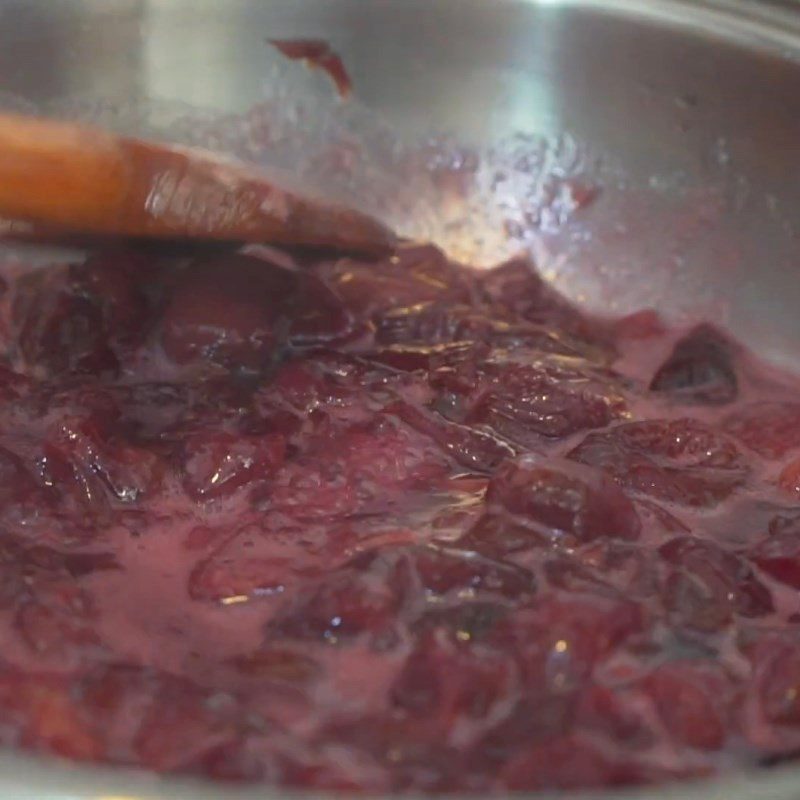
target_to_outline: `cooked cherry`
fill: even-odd
[[[309,586],[283,609],[269,625],[268,636],[275,638],[334,644],[345,643],[366,633],[374,637],[391,632],[399,606],[399,599],[390,587],[381,585],[369,574],[351,568],[331,573],[325,578]]]
[[[646,678],[645,685],[665,726],[672,737],[681,744],[704,750],[718,750],[723,746],[730,723],[733,697],[729,680],[715,665],[691,662],[670,662],[658,668]]]
[[[733,345],[710,325],[700,325],[678,342],[669,358],[659,369],[651,381],[650,390],[666,395],[677,402],[722,405],[732,402],[738,396],[738,380],[733,364]]]
[[[453,423],[441,417],[426,413],[410,404],[397,402],[386,409],[420,432],[430,436],[436,442],[463,467],[474,471],[491,473],[504,460],[515,455],[515,450],[509,443],[487,431]]]
[[[280,327],[288,324],[284,297],[293,295],[296,290],[296,279],[293,274],[258,259],[238,256],[217,260],[193,262],[179,275],[168,299],[161,324],[161,342],[168,356],[178,363],[209,360],[226,365],[258,370],[266,367],[286,334]]]
[[[67,275],[53,271],[29,275],[30,286],[19,295],[14,310],[14,317],[18,347],[27,365],[45,374],[62,375],[79,373],[93,375],[115,374],[120,364],[110,344],[108,327],[100,306],[71,286]]]
[[[780,458],[789,452],[800,447],[800,403],[790,402],[765,401],[746,405],[738,411],[732,413],[725,421],[725,429],[749,448],[767,458]]]
[[[589,434],[580,445],[570,453],[570,458],[606,470],[623,486],[639,494],[648,495],[657,499],[694,507],[713,506],[730,496],[744,483],[748,473],[747,462],[732,442],[711,428],[689,419],[657,420],[624,424],[604,432]]]
[[[409,656],[390,691],[390,700],[395,710],[448,730],[456,719],[483,719],[488,717],[498,703],[515,690],[516,673],[514,667],[500,653],[474,648],[465,648],[457,640],[445,639],[434,631],[421,637],[414,651]],[[462,641],[470,641],[466,635],[462,635]]]
[[[775,609],[768,589],[760,582],[744,559],[723,550],[712,542],[685,537],[672,540],[659,549],[661,556],[676,568],[668,573],[664,588],[664,600],[673,619],[680,624],[705,631],[719,630],[730,622],[734,613],[747,617],[763,617]]]
[[[796,589],[800,589],[800,533],[789,531],[782,533],[778,533],[756,546],[749,554],[750,559],[763,571],[775,579]]]
[[[529,447],[536,447],[542,440],[563,438],[581,431],[604,427],[624,414],[625,402],[613,380],[597,381],[590,373],[562,365],[556,361],[541,361],[533,364],[520,364],[510,363],[490,371],[479,395],[469,408],[465,421],[473,425],[486,425],[511,441]]]
[[[613,481],[601,471],[568,461],[528,454],[506,463],[497,470],[489,486],[486,499],[490,507],[501,508],[513,515],[520,516],[543,532],[557,538],[565,535],[578,542],[586,542],[599,538],[635,539],[639,536],[641,525],[636,511],[631,502]]]
[[[283,436],[272,434],[258,437],[237,435],[219,432],[214,435],[197,432],[188,437],[183,445],[182,469],[184,486],[191,497],[197,500],[210,500],[228,496],[253,482],[269,478],[280,466],[284,458],[285,442]]]

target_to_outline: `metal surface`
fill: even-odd
[[[547,275],[588,306],[621,312],[652,304],[673,315],[701,313],[721,321],[767,356],[800,364],[800,5],[794,1],[614,0],[577,2],[506,0],[0,0],[0,105],[96,119],[130,132],[159,133],[169,138],[199,140],[260,160],[298,165],[298,152],[308,152],[305,174],[368,205],[377,204],[392,222],[417,235],[431,234],[452,250],[489,261],[521,246],[532,250]],[[9,755],[0,757],[1,800],[192,800],[276,796],[265,789],[236,792],[121,773],[56,767]],[[358,103],[344,108],[332,97],[324,79],[283,64],[264,39],[324,36],[338,48],[352,71]],[[697,787],[646,793],[646,797],[796,799],[800,794],[800,770],[788,769]],[[594,186],[598,198],[583,210],[569,203],[571,180]],[[346,167],[325,150],[332,138],[350,149]]]

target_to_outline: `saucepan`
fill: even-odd
[[[320,190],[368,208],[409,236],[432,239],[456,256],[486,265],[519,251],[529,251],[548,280],[588,307],[618,314],[653,305],[674,318],[702,315],[725,325],[768,359],[796,365],[800,330],[800,4],[790,0],[356,0],[0,0],[0,107],[95,122],[120,131],[209,146],[258,162],[293,169],[299,178]],[[107,769],[80,768],[8,752],[0,756],[0,799],[18,800],[188,800],[280,797],[269,789],[236,789]],[[646,792],[646,798],[795,798],[800,796],[800,767],[785,767],[701,784]],[[323,38],[340,54],[353,80],[354,94],[345,102],[333,92],[325,75],[284,60],[269,39]]]

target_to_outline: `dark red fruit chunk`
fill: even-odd
[[[402,599],[405,612],[412,615],[433,605],[437,608],[447,604],[469,600],[520,600],[533,594],[537,588],[533,573],[519,566],[483,557],[475,553],[456,549],[422,545],[416,545],[368,551],[356,557],[351,563],[353,569],[378,576],[381,581],[391,586]]]
[[[645,679],[645,687],[652,698],[656,708],[670,735],[680,744],[703,750],[719,750],[723,746],[730,723],[732,693],[730,682],[716,665],[702,662],[683,662],[677,661],[660,666]]]
[[[388,261],[375,264],[342,259],[321,270],[322,276],[352,313],[366,319],[384,313],[390,309],[441,300],[456,304],[468,302],[471,297],[472,276],[447,260],[443,253],[435,247],[413,245],[399,249]]]
[[[765,457],[773,459],[782,458],[790,451],[800,447],[800,403],[784,402],[762,402],[750,404],[727,417],[724,423],[725,430],[752,450]]]
[[[341,57],[336,53],[328,42],[322,39],[268,39],[267,41],[288,59],[303,61],[315,68],[323,70],[333,82],[340,97],[345,98],[349,96],[352,90],[352,84]]]
[[[0,502],[5,509],[12,504],[26,504],[30,502],[46,502],[47,494],[38,484],[33,475],[33,470],[28,467],[20,456],[4,447],[0,447]]]
[[[710,325],[700,325],[678,342],[669,358],[658,370],[650,384],[651,391],[664,394],[676,402],[690,404],[724,405],[735,400],[738,394],[738,380],[733,364],[733,344]]]
[[[304,346],[332,341],[348,335],[352,328],[352,320],[339,299],[318,278],[289,271],[262,259],[246,256],[230,256],[223,258],[193,261],[178,277],[167,306],[161,326],[161,341],[167,354],[179,364],[207,359],[225,366],[258,371],[268,368],[278,349],[286,344]]]
[[[684,764],[677,768],[669,769],[644,758],[640,760],[627,754],[611,753],[591,737],[579,733],[550,741],[541,746],[523,750],[502,769],[501,776],[501,785],[508,790],[553,792],[553,790],[586,790],[593,786],[617,787],[621,788],[662,783],[672,780],[703,777],[711,774],[711,768]]]
[[[682,571],[673,571],[666,577],[663,591],[664,603],[675,623],[704,632],[714,632],[723,628],[731,623],[733,615],[733,608],[727,591],[728,583],[712,570],[707,574]]]
[[[444,343],[451,343],[474,339],[469,334],[468,324],[471,317],[477,316],[470,305],[456,306],[443,302],[439,303],[430,301],[409,306],[395,307],[378,316],[376,320],[376,340],[385,345],[414,343],[430,347]]]
[[[770,723],[783,726],[800,726],[800,649],[795,642],[782,640],[778,637],[764,637],[763,641],[759,642],[751,655],[753,671],[754,690],[759,700],[763,715]]]
[[[585,340],[591,341],[591,349],[600,354],[603,361],[613,355],[613,349],[606,339],[602,326],[581,312],[561,295],[538,274],[529,260],[522,258],[515,258],[483,274],[480,286],[487,298],[507,315],[511,313],[529,321],[554,327]]]
[[[619,319],[614,324],[614,331],[617,337],[624,339],[640,340],[658,337],[664,335],[667,330],[663,320],[657,311],[650,309],[645,309]]]
[[[565,536],[577,543],[588,542],[598,538],[637,539],[642,527],[633,505],[615,483],[601,471],[565,460],[529,454],[507,462],[497,470],[489,485],[487,493],[487,503],[490,509],[501,509],[530,523],[545,535],[558,539]]]
[[[511,517],[505,513],[485,513],[457,542],[458,546],[469,550],[473,550],[495,558],[502,558],[511,554],[533,548],[551,547],[552,541],[549,532],[542,531],[541,527],[529,524],[523,519]]]
[[[237,726],[241,718],[236,701],[228,694],[205,689],[182,677],[171,675],[154,668],[118,663],[89,670],[72,683],[70,695],[78,699],[82,717],[90,719],[108,758],[116,760],[134,761],[159,772],[190,770],[201,758],[234,738],[242,728]]]
[[[745,560],[720,548],[711,542],[689,537],[675,538],[660,548],[659,552],[665,560],[676,567],[667,576],[664,588],[664,600],[673,618],[677,623],[703,631],[715,631],[728,624],[735,613],[749,618],[765,616],[774,610],[773,603],[769,590],[759,581]]]
[[[247,436],[221,432],[211,435],[199,432],[189,436],[183,444],[182,467],[184,488],[194,500],[210,500],[230,496],[241,488],[269,478],[274,474],[283,462],[286,443],[281,434],[269,434],[262,436]]]
[[[580,445],[568,454],[570,458],[608,471],[624,488],[661,500],[694,507],[713,506],[725,499],[744,483],[749,472],[746,462],[734,444],[718,432],[694,420],[656,420],[624,424],[603,432],[589,434]]]
[[[645,527],[660,534],[687,534],[691,532],[689,526],[682,520],[658,504],[650,500],[641,497],[636,500],[635,505]]]
[[[278,557],[267,559],[257,557],[239,560],[228,557],[223,553],[221,557],[215,554],[199,564],[190,575],[189,592],[193,599],[201,600],[230,601],[232,597],[237,600],[253,595],[269,596],[283,592],[288,582],[294,582],[295,578],[288,559]]]
[[[18,400],[34,388],[35,384],[30,378],[0,364],[0,402],[6,403]]]
[[[294,274],[256,258],[236,255],[222,258],[193,261],[179,276],[166,305],[161,325],[161,342],[168,356],[179,364],[208,360],[227,366],[255,370],[265,369],[286,335],[287,318],[286,298],[292,296],[297,288],[297,280]]]
[[[91,716],[86,713],[80,698],[74,696],[67,678],[59,676],[18,671],[4,666],[0,674],[0,701],[4,709],[5,724],[13,724],[17,732],[17,742],[21,745],[36,751],[81,761],[97,760],[104,755],[103,737],[92,724]]]
[[[537,692],[525,693],[506,716],[491,728],[477,742],[469,754],[470,764],[494,778],[503,767],[517,757],[538,747],[566,735],[574,726],[576,718],[576,693],[570,689],[564,692]]]
[[[474,342],[457,341],[452,343],[439,345],[405,344],[396,344],[362,355],[372,363],[378,364],[399,372],[430,372],[453,363],[474,359],[483,348]]]
[[[222,532],[223,541],[215,547],[209,555],[198,562],[189,576],[189,595],[196,600],[224,601],[228,598],[267,597],[280,596],[303,577],[314,576],[347,560],[346,551],[349,543],[345,535],[332,531],[330,537],[324,527],[277,525],[263,529],[256,525],[245,527],[232,535]]]
[[[763,541],[750,552],[749,557],[762,571],[779,581],[796,589],[800,589],[800,533],[789,531],[784,533],[778,533],[770,538]]]
[[[14,318],[17,340],[21,354],[27,364],[48,374],[89,374],[93,375],[114,374],[118,368],[118,360],[110,346],[108,330],[101,307],[72,287],[66,274],[55,270],[36,272],[28,278],[29,285],[20,294],[14,308]]]
[[[346,745],[363,767],[359,776],[359,789],[376,791],[376,766],[385,770],[382,782],[377,784],[384,792],[407,792],[411,789],[422,792],[453,792],[463,787],[467,765],[460,750],[443,742],[435,728],[429,732],[385,714],[375,714],[332,724],[324,733],[324,742],[338,746]]]
[[[289,603],[270,627],[272,635],[304,639],[310,638],[336,642],[367,632],[374,635],[390,633],[393,622],[410,621],[424,616],[429,608],[437,609],[467,600],[512,600],[531,596],[536,588],[533,575],[526,570],[509,564],[498,563],[470,553],[420,546],[380,550],[364,553],[336,572],[331,572],[330,577],[303,587],[301,596]],[[457,622],[457,612],[454,617],[439,620],[445,628]],[[422,624],[423,629],[436,626],[436,619],[427,617]]]
[[[791,533],[800,535],[800,512],[793,509],[783,508],[781,512],[770,517],[768,525],[768,530],[770,535],[789,534]],[[768,511],[774,511],[774,508]]]
[[[617,786],[636,782],[631,774],[632,770],[623,761],[617,762],[607,755],[587,738],[576,736],[567,736],[539,745],[526,748],[522,745],[519,753],[504,766],[499,777],[502,787],[511,791],[579,790],[597,786]]]
[[[795,498],[800,498],[800,459],[794,459],[784,466],[778,478],[777,485],[785,492],[789,495]]]
[[[66,551],[58,550],[43,544],[32,544],[21,538],[13,537],[5,532],[0,539],[0,564],[14,570],[25,576],[29,585],[34,586],[38,577],[47,576],[60,579],[67,577],[79,578],[97,571],[119,568],[119,564],[112,553],[97,551]]]
[[[528,570],[505,562],[493,561],[475,554],[452,549],[444,549],[432,547],[415,547],[408,552],[426,595],[444,595],[451,594],[457,597],[489,595],[498,595],[511,599],[519,599],[536,591],[534,576]]]
[[[102,375],[114,374],[126,349],[142,341],[150,326],[150,307],[142,288],[154,272],[153,259],[132,252],[109,251],[89,257],[83,264],[74,264],[62,269],[39,270],[27,276],[18,288],[14,305],[14,319],[20,350],[26,361],[50,374],[78,373]]]
[[[415,633],[424,633],[430,631],[438,631],[460,643],[482,641],[494,630],[496,625],[509,614],[509,606],[497,602],[469,601],[449,605],[432,605],[430,610],[426,611],[414,622],[412,627]]]
[[[583,547],[572,555],[562,555],[544,563],[545,573],[551,586],[574,591],[597,591],[601,586],[612,592],[621,592],[624,597],[649,597],[656,593],[657,585],[654,560],[648,548],[612,540],[600,539],[590,545]]]
[[[28,646],[39,658],[48,659],[48,668],[58,670],[74,668],[83,660],[88,661],[102,653],[101,640],[95,629],[98,613],[88,595],[69,582],[42,587],[31,600],[22,601],[14,620],[15,626]]]
[[[88,298],[92,303],[100,308],[113,345],[133,345],[141,342],[149,329],[151,310],[146,287],[158,271],[158,261],[143,252],[109,250],[88,257],[83,264],[70,266],[71,280],[76,292]]]
[[[379,597],[381,610],[384,603],[395,609],[397,623],[408,624],[418,633],[437,629],[459,642],[484,636],[505,613],[509,602],[532,597],[536,589],[535,578],[529,571],[511,564],[495,562],[472,553],[426,546],[397,546],[365,552],[349,562],[342,570],[341,582],[349,584],[349,588],[342,590],[342,598],[330,601],[332,605],[349,602],[345,596],[369,596],[380,587]],[[300,540],[298,557],[292,558],[290,552],[282,565],[275,564],[272,570],[258,556],[258,551],[243,552],[241,563],[217,556],[202,567],[193,578],[193,596],[211,593],[218,598],[234,593],[230,581],[235,578],[237,592],[268,593],[262,588],[252,591],[259,577],[262,582],[269,573],[281,591],[297,585],[298,590],[307,593],[308,585],[298,583],[298,576],[319,574],[336,563],[336,553],[320,552],[316,560],[301,551],[308,543]],[[308,613],[313,625],[321,625],[312,604],[301,600],[301,610],[289,610],[294,630],[303,626],[301,617]],[[343,627],[346,637],[353,625]],[[323,581],[323,594],[327,597],[327,584]],[[389,621],[388,614],[381,618],[383,624]]]
[[[346,643],[366,633],[374,637],[391,633],[399,606],[399,598],[390,586],[385,585],[369,572],[361,572],[351,567],[332,572],[321,580],[310,584],[269,623],[268,633],[271,638],[307,641],[331,644]]]
[[[386,412],[395,415],[416,430],[428,436],[436,442],[461,466],[478,472],[491,473],[504,460],[515,455],[516,451],[512,446],[490,432],[449,422],[446,419],[429,414],[407,403],[398,402],[386,407]]]
[[[164,471],[164,466],[157,454],[147,448],[121,442],[110,441],[104,433],[103,419],[74,417],[64,415],[51,440],[45,447],[41,468],[47,482],[78,497],[83,504],[97,511],[102,509],[108,500],[117,503],[129,504],[154,494],[160,486]]]
[[[6,535],[0,547],[0,608],[12,615],[12,629],[29,653],[35,656],[43,669],[60,672],[72,670],[103,656],[104,650],[96,628],[99,617],[97,607],[90,595],[80,587],[76,579],[110,570],[117,570],[120,566],[111,554],[99,552],[60,552],[44,545],[29,546]],[[6,653],[10,658],[17,647],[10,641]]]
[[[76,551],[62,552],[41,544],[29,547],[20,556],[27,564],[29,568],[33,568],[54,573],[61,573],[75,578],[79,578],[99,571],[120,569],[120,565],[112,553],[108,552]]]
[[[544,562],[542,566],[548,585],[553,588],[574,592],[605,592],[614,593],[601,574],[585,566],[579,560],[569,555],[565,554],[555,556]]]
[[[288,341],[295,346],[322,345],[345,337],[351,332],[353,325],[352,319],[340,300],[322,281],[312,275],[302,275],[297,277],[297,286],[295,292],[287,301],[286,313],[288,320]]]
[[[529,690],[537,694],[568,694],[583,687],[596,665],[624,643],[644,630],[645,618],[643,609],[636,603],[623,598],[595,592],[554,593],[542,596],[529,606],[515,611],[499,622],[490,636],[490,641],[517,659]]]
[[[325,429],[318,436],[305,440],[308,450],[286,465],[274,481],[268,500],[270,505],[291,514],[296,519],[315,519],[339,517],[367,510],[377,512],[392,503],[392,492],[427,489],[451,472],[445,454],[429,440],[388,417],[371,416],[368,422],[341,428]]]
[[[239,728],[236,702],[232,696],[213,692],[176,677],[161,675],[148,710],[142,721],[134,742],[135,751],[142,764],[159,772],[174,771],[187,768],[204,755],[235,739]],[[181,731],[179,736],[174,735],[174,731]]]
[[[603,427],[623,415],[626,405],[614,382],[597,380],[590,373],[560,364],[556,360],[543,361],[533,364],[518,364],[510,363],[490,372],[490,377],[482,386],[476,402],[467,413],[464,421],[469,424],[486,425],[513,442],[532,447],[539,445],[542,440],[562,438],[580,431]]]
[[[471,720],[487,718],[497,704],[516,689],[514,666],[502,654],[472,647],[463,647],[451,639],[444,639],[434,633],[423,636],[407,659],[390,692],[391,703],[397,711],[419,719],[427,726],[436,725],[444,732],[459,719]]]
[[[480,287],[491,301],[514,311],[550,310],[551,305],[548,301],[553,298],[554,292],[546,283],[528,260],[517,257],[493,268],[482,276]]]
[[[493,316],[490,308],[482,311],[467,305],[455,306],[442,302],[427,302],[405,307],[393,308],[376,318],[376,340],[382,344],[397,346],[401,344],[430,347],[435,346],[482,343],[502,348],[529,348],[535,351],[566,356],[581,356],[585,348],[570,337],[544,325],[526,321],[512,322]]]
[[[256,395],[256,406],[268,416],[289,413],[302,420],[317,411],[312,420],[321,423],[327,414],[354,423],[375,419],[375,409],[397,397],[394,390],[423,386],[420,382],[373,361],[328,349],[316,349],[312,358],[287,362],[278,370],[269,384],[260,388]]]
[[[642,711],[634,694],[624,689],[615,691],[600,685],[590,685],[580,696],[575,708],[576,723],[580,729],[607,737],[620,745],[635,751],[645,749],[654,743],[655,735],[650,722]]]

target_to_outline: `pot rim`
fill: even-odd
[[[775,51],[784,58],[800,57],[800,0],[643,0],[547,0],[502,0],[508,3],[585,9],[655,21],[723,39]]]

